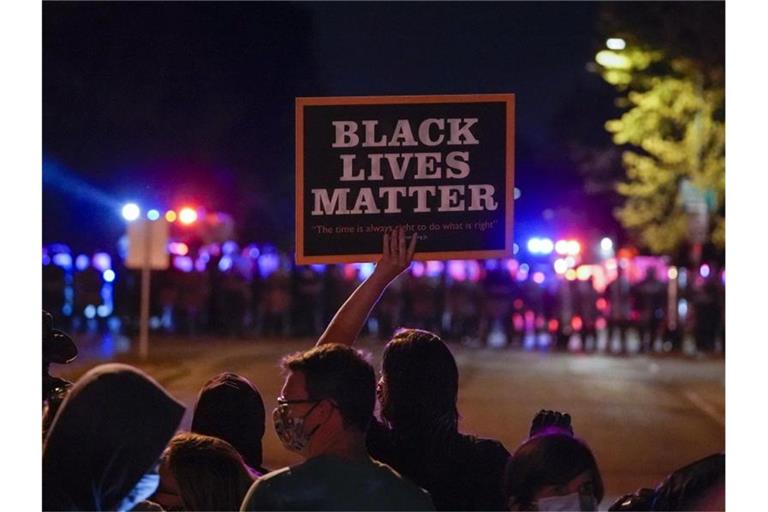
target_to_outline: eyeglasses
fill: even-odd
[[[289,400],[281,396],[277,398],[278,406],[283,406],[295,404],[310,403],[317,403],[322,400],[303,399],[295,400]]]

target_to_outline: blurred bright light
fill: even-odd
[[[572,317],[571,324],[572,328],[576,331],[581,331],[581,330],[583,326],[583,321],[581,317],[577,315],[576,315]]]
[[[150,221],[154,221],[159,219],[160,217],[160,213],[157,209],[152,209],[147,212],[147,217]]]
[[[138,205],[134,203],[126,203],[122,208],[121,212],[124,219],[129,222],[136,220],[140,215],[140,209]]]
[[[223,254],[228,255],[236,254],[239,250],[238,244],[231,240],[227,240],[229,241],[224,242],[221,249]]]
[[[702,278],[708,278],[711,272],[710,266],[707,264],[703,264],[700,268],[699,272]]]
[[[91,319],[95,318],[96,312],[96,308],[92,305],[87,305],[84,310],[84,314],[86,318]]]
[[[187,255],[189,251],[187,244],[180,242],[171,242],[168,246],[168,251],[172,254],[183,256]]]
[[[79,254],[81,255],[78,255],[75,261],[75,265],[78,270],[82,271],[88,268],[89,267],[89,263],[90,261],[88,256],[84,254]]]
[[[173,261],[174,267],[183,272],[190,272],[193,270],[194,266],[193,262],[191,258],[187,256],[176,256]]]
[[[539,238],[535,237],[530,239],[527,244],[528,251],[532,254],[540,254],[547,255],[551,253],[554,247],[552,240],[548,238]]]
[[[595,57],[596,62],[606,68],[610,69],[627,70],[631,68],[631,61],[627,56],[615,53],[614,51],[608,50],[601,50]]]
[[[110,308],[106,305],[99,305],[96,310],[98,315],[98,316],[103,318],[108,316],[110,313]]]
[[[172,210],[168,210],[165,214],[165,218],[169,223],[173,223],[177,220],[177,216],[176,212]]]
[[[561,258],[559,258],[555,260],[554,265],[554,270],[559,274],[563,274],[568,270],[568,266],[565,259]]]
[[[677,279],[678,275],[678,271],[676,267],[670,267],[668,270],[667,274],[669,279],[673,280]]]
[[[365,279],[372,274],[375,267],[375,264],[371,262],[361,263],[359,269],[359,278]]]
[[[180,210],[178,215],[179,221],[183,224],[188,225],[194,223],[198,217],[197,213],[193,208],[185,207]]]
[[[414,277],[419,278],[423,276],[425,271],[425,266],[422,262],[418,261],[412,263],[411,268],[411,273]]]
[[[570,268],[574,266],[575,264],[575,259],[571,256],[569,256],[564,259],[565,263],[567,266],[567,268]]]
[[[94,254],[92,261],[93,266],[99,271],[103,272],[111,267],[111,258],[109,254],[102,252]]]
[[[219,260],[218,267],[221,272],[226,272],[233,266],[233,262],[231,257],[229,256],[224,256]]]
[[[516,200],[520,198],[522,194],[521,190],[519,188],[515,187],[514,190],[514,200]]]
[[[114,271],[112,269],[108,269],[104,271],[102,275],[105,282],[110,283],[114,281],[116,276]]]
[[[612,250],[613,248],[613,243],[611,239],[607,237],[605,237],[600,241],[600,246],[603,251],[608,252]]]
[[[442,261],[434,260],[430,260],[426,262],[426,268],[425,272],[428,277],[433,277],[440,276],[445,266]],[[368,275],[363,275],[365,272],[364,267],[361,267],[361,278],[362,277],[367,279]],[[362,265],[368,265],[367,264]]]
[[[513,254],[517,254],[519,251],[519,245],[515,243],[513,245]]]
[[[58,253],[53,256],[52,260],[54,264],[61,267],[66,269],[71,268],[72,264],[72,258],[70,254],[64,253]]]
[[[623,50],[626,46],[626,42],[621,38],[609,38],[606,42],[606,47],[611,50]]]
[[[583,281],[587,281],[591,277],[592,273],[592,269],[587,265],[581,265],[576,271],[577,276],[578,280]]]
[[[542,284],[545,280],[545,276],[543,272],[535,272],[532,278],[534,282],[538,284]]]
[[[464,262],[461,260],[449,260],[447,264],[447,270],[450,277],[454,280],[460,282],[465,280],[467,276],[466,268]]]
[[[575,255],[574,256],[579,254],[581,250],[581,246],[579,242],[574,240],[572,240],[567,242],[567,254],[571,255]]]
[[[555,244],[555,249],[556,253],[562,255],[567,254],[569,246],[569,244],[567,240],[558,240]]]
[[[568,269],[565,274],[565,276],[567,280],[572,281],[576,279],[577,275],[576,271],[573,269]]]

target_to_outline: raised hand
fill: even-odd
[[[398,226],[383,235],[383,246],[382,255],[375,267],[375,273],[389,281],[393,280],[409,267],[414,255],[415,251],[417,237],[414,233],[411,237],[410,243],[406,244],[405,228]]]
[[[571,424],[571,416],[567,413],[562,413],[558,411],[544,410],[540,410],[532,420],[530,432],[530,437],[537,435],[555,433],[567,434],[573,436],[573,430]]]

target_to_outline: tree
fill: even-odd
[[[624,149],[622,160],[627,179],[617,185],[617,190],[624,198],[623,205],[616,210],[616,217],[640,242],[654,253],[672,254],[690,239],[689,213],[680,191],[685,183],[688,190],[701,191],[701,197],[709,197],[710,219],[707,236],[721,249],[725,241],[725,175],[724,62],[717,57],[723,54],[704,51],[717,44],[718,34],[711,26],[723,25],[717,9],[697,12],[692,25],[702,33],[692,33],[691,27],[676,28],[674,21],[682,27],[690,17],[681,17],[667,6],[661,6],[644,15],[649,27],[659,27],[653,18],[668,20],[663,31],[648,32],[643,30],[644,24],[632,25],[632,32],[624,27],[623,19],[642,20],[624,10],[620,16],[615,9],[608,17],[619,30],[610,35],[621,35],[610,43],[613,49],[602,50],[596,56],[601,76],[623,94],[617,104],[626,110],[618,119],[609,120],[605,126],[616,144]],[[690,44],[698,39],[709,41],[696,47]],[[677,43],[684,37],[687,45]]]

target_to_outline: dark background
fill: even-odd
[[[517,96],[516,183],[523,195],[516,204],[515,236],[518,241],[537,233],[558,237],[593,228],[609,235],[619,230],[610,213],[616,199],[604,190],[588,197],[584,192],[584,181],[568,151],[567,141],[575,136],[602,144],[610,143],[602,123],[616,114],[613,90],[586,67],[605,40],[597,31],[600,3],[515,2],[207,3],[166,2],[73,3],[45,2],[43,8],[43,220],[43,242],[67,242],[76,250],[111,249],[125,228],[118,209],[126,200],[135,200],[145,208],[178,208],[183,202],[234,215],[240,241],[272,241],[286,249],[293,249],[294,185],[293,122],[295,96],[399,95],[514,92]]]

